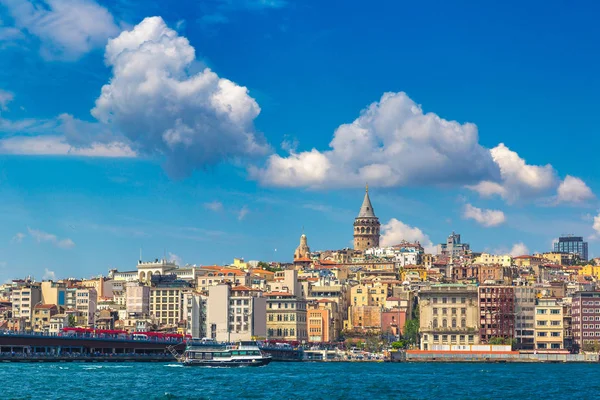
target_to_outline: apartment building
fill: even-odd
[[[482,343],[488,343],[490,339],[499,337],[511,339],[515,337],[515,287],[509,286],[479,286],[479,293],[480,333],[480,339]]]
[[[534,350],[535,335],[534,324],[535,317],[536,289],[531,286],[518,286],[514,288],[515,292],[515,336],[517,348],[525,350]]]
[[[572,320],[572,331],[574,343],[582,350],[589,351],[600,347],[600,292],[578,292],[573,295],[572,300],[571,312]]]
[[[419,310],[420,314],[421,350],[433,350],[440,345],[480,344],[479,328],[480,314],[478,299],[478,287],[474,285],[450,284],[438,284],[421,288],[420,295]]]
[[[306,301],[286,292],[271,292],[265,294],[267,301],[267,338],[271,339],[302,342],[308,340],[307,323],[307,306]]]
[[[563,306],[557,298],[539,298],[535,307],[535,350],[557,350],[564,349],[563,338],[564,338],[563,331]]]

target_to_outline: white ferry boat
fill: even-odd
[[[271,357],[263,354],[259,348],[256,342],[240,342],[236,345],[219,344],[215,342],[209,342],[204,341],[196,343],[190,341],[180,361],[184,366],[232,367],[251,366],[263,366],[271,363]]]

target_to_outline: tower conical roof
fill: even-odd
[[[360,218],[376,218],[369,196],[368,191],[368,185],[367,185],[364,199],[358,216]]]

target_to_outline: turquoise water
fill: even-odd
[[[531,400],[541,397],[545,400],[573,398],[595,399],[600,396],[600,365],[580,364],[449,364],[315,363],[273,363],[266,367],[229,369],[223,368],[181,367],[174,364],[136,363],[63,364],[0,364],[1,399],[8,399],[207,399],[308,399],[312,400],[357,399],[491,399],[496,400],[515,398]]]

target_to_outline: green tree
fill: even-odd
[[[403,337],[406,342],[412,345],[418,344],[419,326],[419,319],[411,319],[407,320],[404,329],[404,333]]]
[[[68,326],[71,327],[75,327],[76,325],[76,319],[74,315],[73,314],[69,314],[68,319]]]
[[[401,340],[393,342],[392,341],[391,346],[392,348],[398,350],[398,349],[402,349],[407,347],[407,342],[404,340]]]

